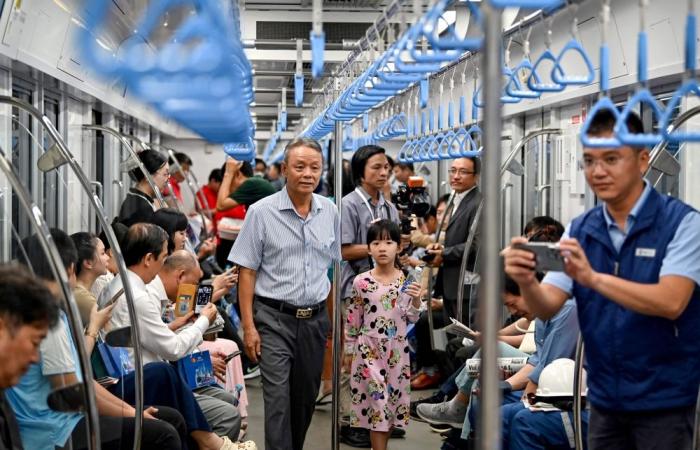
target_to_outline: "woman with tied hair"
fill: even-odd
[[[99,235],[99,240],[104,244],[105,253],[108,258],[106,265],[107,270],[104,274],[99,276],[93,283],[90,289],[95,298],[98,298],[104,287],[107,286],[118,272],[117,261],[113,250],[106,233],[104,230]],[[128,227],[123,224],[118,222],[116,220],[110,225],[118,242],[121,242],[128,231]]]
[[[76,302],[78,306],[83,325],[87,325],[90,321],[90,315],[92,310],[97,304],[97,299],[90,290],[96,279],[101,276],[107,273],[107,265],[110,259],[105,251],[105,247],[101,240],[94,234],[86,232],[78,232],[70,236],[77,250],[78,259],[75,266],[76,280],[76,285],[73,291]]]
[[[148,222],[151,216],[160,206],[156,204],[155,199],[156,195],[142,170],[138,167],[129,172],[130,176],[135,182],[135,186],[131,188],[121,206],[118,217],[118,221],[128,226],[141,222]],[[157,151],[148,149],[139,153],[138,156],[143,165],[153,179],[154,183],[158,189],[162,191],[166,186],[170,176],[166,158]]]

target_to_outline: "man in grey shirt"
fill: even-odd
[[[326,272],[332,263],[340,259],[339,218],[335,205],[327,199],[313,193],[321,177],[323,162],[321,148],[314,140],[296,139],[287,144],[282,170],[288,182],[284,189],[257,202],[248,209],[245,221],[228,259],[240,266],[239,283],[239,301],[246,354],[254,362],[260,360],[265,410],[265,449],[270,450],[302,450],[307,429],[310,424],[320,383],[326,338],[330,323],[325,307],[325,302],[331,286]]]

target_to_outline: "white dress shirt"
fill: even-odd
[[[142,279],[132,271],[128,271],[129,280],[133,290],[136,314],[139,319],[139,330],[142,347],[142,360],[144,365],[151,362],[159,362],[164,360],[175,361],[197,350],[197,346],[201,343],[203,334],[209,327],[209,320],[204,316],[200,316],[193,325],[177,333],[173,332],[162,319],[161,310],[162,300],[168,299],[162,282],[158,276],[148,285],[144,284]],[[121,298],[116,302],[110,323],[113,328],[125,327],[131,324],[125,299]],[[105,301],[111,298],[111,292],[116,293],[121,287],[121,278],[117,276],[101,293],[106,295]],[[104,300],[102,294],[100,300]]]

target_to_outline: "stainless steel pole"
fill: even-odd
[[[501,275],[502,269],[499,256],[500,204],[501,130],[502,123],[500,98],[502,89],[502,12],[494,7],[488,2],[482,2],[485,20],[484,65],[484,95],[485,105],[483,125],[484,132],[483,177],[482,183],[484,199],[483,220],[484,239],[483,243],[484,263],[481,275],[482,284],[480,305],[482,321],[482,330],[481,401],[478,442],[481,450],[492,450],[499,449],[501,444],[501,430],[499,376],[497,364],[497,332],[499,327],[500,311]]]
[[[344,352],[341,348],[341,337],[343,332],[342,311],[344,307],[341,288],[341,274],[340,261],[334,263],[334,272],[333,323],[333,341],[332,350],[333,360],[332,383],[332,450],[339,450],[340,377],[341,373],[341,363]],[[333,144],[334,184],[334,194],[339,216],[342,220],[342,211],[341,207],[342,197],[342,181],[343,171],[342,140],[343,122],[337,121],[335,125],[335,131]]]
[[[580,332],[577,341],[575,357],[574,386],[574,401],[573,406],[574,430],[575,450],[583,450],[582,410],[582,393],[583,371],[584,344]]]

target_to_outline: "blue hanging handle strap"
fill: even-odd
[[[656,99],[649,90],[643,89],[636,92],[634,96],[628,101],[618,118],[615,129],[615,133],[620,142],[623,144],[635,147],[640,147],[647,146],[652,147],[660,143],[663,139],[663,134],[645,133],[630,133],[626,123],[629,115],[634,112],[637,106],[646,104],[651,110],[653,114],[658,120],[662,118],[663,113]]]
[[[451,129],[452,128],[454,128],[455,124],[454,108],[454,104],[451,100],[448,104],[448,112],[447,127]]]
[[[551,77],[554,82],[564,86],[569,85],[586,85],[592,83],[595,77],[595,70],[591,61],[584,48],[578,40],[572,39],[566,44],[557,57],[555,61],[555,66],[552,70]],[[579,54],[583,60],[587,73],[576,75],[566,75],[561,64],[563,59],[568,52],[574,52]]]
[[[694,10],[693,0],[689,0],[688,7],[688,14],[686,24],[685,60],[686,76],[686,80],[680,88],[676,91],[666,107],[659,126],[662,131],[664,138],[670,142],[700,142],[700,132],[696,131],[683,131],[670,129],[672,123],[674,111],[680,106],[683,98],[690,94],[694,94],[700,97],[700,87],[696,78],[697,40],[697,19]]]
[[[609,137],[589,136],[589,130],[594,118],[600,111],[607,110],[614,116],[616,123],[619,122],[620,112],[617,107],[610,98],[605,95],[609,92],[609,81],[610,77],[609,62],[609,49],[606,38],[607,34],[607,26],[610,16],[610,11],[609,0],[604,0],[601,15],[601,36],[600,59],[600,96],[598,100],[588,113],[580,131],[580,138],[583,145],[590,148],[616,148],[622,145],[618,138],[614,134]]]
[[[449,0],[439,0],[431,9],[427,14],[427,19],[423,28],[423,32],[428,41],[434,49],[447,50],[459,50],[461,53],[465,51],[475,51],[480,49],[483,45],[483,36],[467,37],[460,37],[457,32],[456,27],[460,21],[460,17],[455,17],[455,22],[448,25],[446,29],[439,33],[439,23],[440,19],[444,20],[443,14],[452,2]],[[479,27],[483,29],[483,18],[480,10],[472,0],[465,0],[466,6],[469,12],[459,9],[455,10],[457,15],[466,14],[470,14],[468,19],[469,25],[476,23]]]
[[[310,33],[311,50],[312,54],[311,70],[313,78],[317,78],[322,77],[324,65],[325,35],[323,28],[323,0],[313,0],[312,7],[312,29]]]
[[[431,133],[435,130],[434,111],[431,107],[428,110],[428,132]]]
[[[300,108],[303,104],[304,88],[303,61],[303,44],[301,39],[297,39],[296,44],[296,51],[297,55],[296,63],[296,67],[294,79],[294,90],[295,105]]]
[[[636,109],[637,105],[648,105],[657,120],[663,120],[663,112],[659,104],[653,94],[645,87],[648,79],[648,42],[645,24],[645,12],[648,0],[640,0],[640,31],[638,35],[638,80],[641,87],[627,103],[621,113],[615,127],[615,133],[620,142],[627,145],[640,147],[643,146],[654,146],[660,143],[663,139],[663,134],[645,133],[630,133],[626,123],[629,116]]]
[[[538,72],[540,65],[547,61],[551,61],[554,65],[554,69],[557,70],[556,57],[551,50],[552,36],[552,16],[545,18],[545,50],[539,58],[535,62],[527,81],[528,88],[533,91],[540,92],[560,92],[564,90],[566,86],[555,82],[547,82],[539,77]]]
[[[572,13],[571,38],[560,52],[556,59],[554,68],[552,70],[551,77],[554,82],[564,85],[584,85],[592,83],[595,77],[595,71],[588,55],[580,42],[578,31],[578,20],[577,16],[578,4],[572,4],[571,9]],[[586,73],[577,75],[569,75],[565,74],[562,64],[564,57],[571,52],[578,53],[581,57],[586,68]],[[602,26],[605,27],[604,23]]]
[[[362,116],[362,127],[364,132],[367,132],[369,127],[369,116],[367,112],[365,112]]]
[[[504,8],[515,7],[529,9],[552,9],[560,6],[566,0],[490,0],[491,5],[498,8]]]
[[[426,108],[427,106],[430,92],[429,91],[429,80],[427,75],[421,78],[419,87],[420,91],[420,108]]]
[[[646,31],[640,31],[638,35],[638,58],[637,62],[638,78],[639,83],[645,86],[648,80],[648,37]]]
[[[459,118],[459,124],[463,124],[467,122],[467,101],[466,96],[460,96]]]
[[[693,3],[693,0],[689,0],[690,8],[691,8],[688,14],[686,24],[685,59],[686,70],[691,77],[695,76],[697,60],[697,18],[692,7]]]
[[[527,81],[527,85],[531,91],[541,92],[560,92],[564,90],[566,86],[553,81],[549,83],[543,81],[537,74],[539,66],[546,61],[550,61],[555,65],[553,70],[561,70],[557,65],[555,56],[550,49],[546,49],[540,57],[535,62]]]

